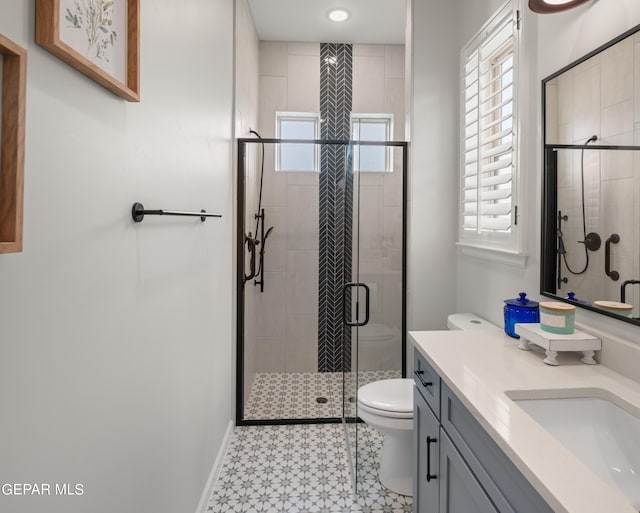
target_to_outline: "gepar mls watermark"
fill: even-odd
[[[84,484],[80,483],[4,483],[0,488],[1,495],[6,496],[81,496],[85,493]]]

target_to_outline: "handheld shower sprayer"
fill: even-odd
[[[573,270],[569,265],[567,261],[567,252],[565,248],[562,236],[562,232],[559,232],[558,254],[562,255],[566,268],[571,274],[578,275],[585,273],[589,266],[589,251],[597,251],[602,245],[601,237],[595,232],[586,233],[586,227],[585,196],[584,163],[584,154],[585,148],[581,148],[581,204],[582,216],[583,240],[577,242],[584,245],[585,261],[584,267],[579,271]],[[584,146],[599,140],[597,135],[593,135],[585,141]]]

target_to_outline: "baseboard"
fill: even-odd
[[[234,426],[233,421],[230,421],[227,428],[221,445],[215,460],[197,508],[196,513],[205,513],[208,501],[218,476],[233,432]]]

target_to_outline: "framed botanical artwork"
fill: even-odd
[[[36,0],[36,40],[38,44],[115,94],[129,101],[135,102],[139,101],[139,19],[140,13],[139,0]]]
[[[22,251],[23,200],[25,135],[26,81],[26,67],[27,51],[0,34],[0,82],[2,82],[0,104],[0,253],[14,253]]]

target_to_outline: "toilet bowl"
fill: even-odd
[[[413,491],[412,474],[413,379],[399,378],[375,381],[360,387],[357,394],[358,416],[366,423],[384,435],[382,450],[380,457],[379,480],[387,489],[402,495],[411,496]],[[461,313],[448,316],[447,325],[449,329],[467,330],[472,329],[477,330],[502,331],[496,326],[475,314]]]
[[[380,458],[379,477],[381,484],[390,490],[402,495],[412,495],[412,456],[411,452],[412,442],[413,416],[413,380],[400,378],[375,381],[360,387],[358,391],[358,416],[366,423],[384,435],[382,450]]]

